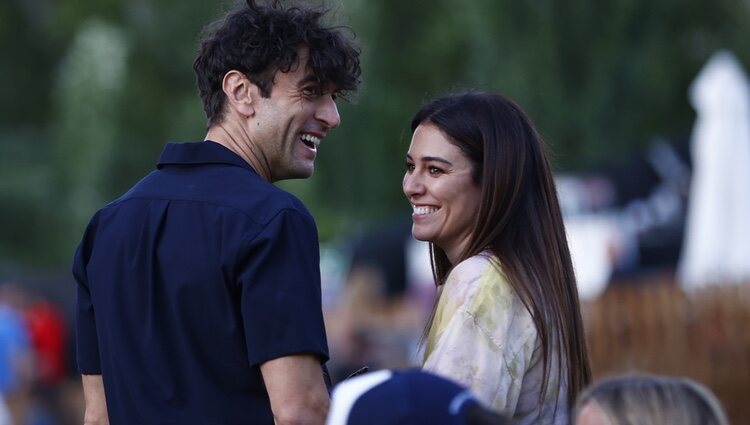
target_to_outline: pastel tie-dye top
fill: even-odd
[[[540,410],[540,397],[543,367],[541,346],[531,315],[507,282],[500,269],[499,261],[488,250],[456,265],[450,273],[443,288],[426,344],[423,369],[452,379],[470,388],[485,404],[523,424],[567,424],[569,420],[566,406],[567,386],[559,383],[555,360],[552,364],[547,390]]]

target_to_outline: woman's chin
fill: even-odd
[[[412,235],[416,240],[417,240],[425,242],[433,242],[430,237],[429,235],[422,234],[421,232],[415,231],[413,228]]]

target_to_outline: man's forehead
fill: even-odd
[[[289,67],[287,72],[291,73],[302,72],[305,74],[312,73],[312,69],[310,65],[310,56],[309,47],[303,46],[297,49],[296,59]],[[284,72],[280,69],[279,71]]]
[[[318,84],[326,91],[334,91],[338,88],[333,81],[321,79],[316,73],[310,62],[310,53],[308,47],[304,46],[298,49],[296,59],[287,69],[279,68],[275,73],[272,83],[275,87],[279,81],[280,77],[285,79],[292,84],[298,87],[307,84]]]
[[[330,90],[332,91],[336,89],[336,84],[331,81],[324,81],[317,75],[315,73],[311,66],[307,65],[304,70],[295,69],[291,69],[287,71],[282,70],[278,70],[274,79],[274,86],[279,82],[279,77],[286,79],[288,82],[297,87],[309,84],[315,84],[320,86],[325,90]]]

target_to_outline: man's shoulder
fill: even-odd
[[[312,220],[312,216],[302,201],[292,194],[274,185],[269,183],[260,191],[254,192],[248,196],[246,205],[248,213],[258,216],[261,221],[269,221],[275,218],[281,213],[285,213],[299,214]]]
[[[254,217],[256,221],[263,223],[270,221],[283,212],[298,213],[307,217],[312,217],[305,205],[296,196],[277,186],[264,180],[255,174],[238,170],[233,170],[242,176],[233,180],[233,186],[224,198],[224,203]]]
[[[144,177],[129,190],[117,199],[106,205],[103,209],[119,208],[123,203],[136,202],[166,201],[189,207],[193,204],[200,204],[207,208],[215,208],[233,212],[248,216],[260,224],[266,223],[284,211],[292,211],[313,219],[310,213],[301,201],[290,193],[264,180],[249,170],[238,167],[217,167],[190,171],[174,172],[170,170],[155,170]]]

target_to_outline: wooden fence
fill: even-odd
[[[709,387],[721,401],[733,424],[750,424],[750,284],[726,287],[687,294],[667,275],[643,281],[615,282],[596,300],[581,304],[595,380],[608,375],[635,372],[642,372],[689,377]]]

